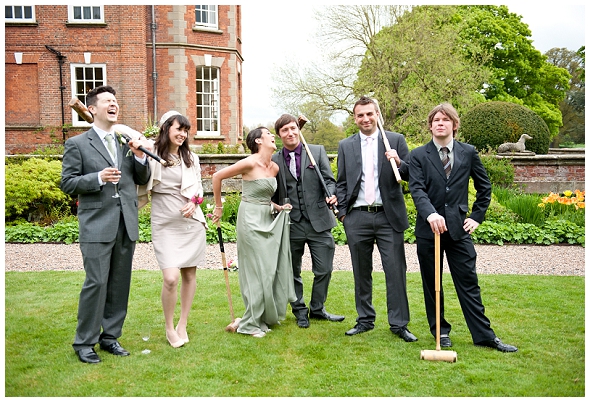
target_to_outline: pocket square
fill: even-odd
[[[309,169],[314,169],[313,163],[312,165],[311,163],[306,167]]]

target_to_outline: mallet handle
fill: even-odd
[[[378,115],[377,120],[378,127],[382,134],[383,142],[387,152],[388,151],[391,150],[391,147],[383,127],[383,119],[379,105],[376,99],[373,99],[377,108]],[[396,180],[399,184],[402,180],[399,173],[397,165],[393,158],[389,160],[391,164]]]
[[[323,188],[325,194],[328,198],[332,196],[327,186],[320,170],[313,156],[301,131],[303,127],[308,120],[302,114],[298,118],[299,136],[309,157],[312,165],[318,177]],[[328,204],[328,207],[333,210],[334,215],[337,215],[339,211],[333,204]]]
[[[440,234],[436,233],[434,234],[435,246],[435,303],[436,325],[436,350],[439,351],[441,350],[440,343],[440,291],[441,287],[440,278]]]

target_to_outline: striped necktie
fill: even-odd
[[[442,155],[442,163],[447,179],[450,175],[451,169],[451,164],[450,159],[448,155],[450,150],[446,147],[442,147],[441,149]]]

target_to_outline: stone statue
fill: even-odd
[[[499,146],[497,150],[497,154],[506,153],[516,153],[535,154],[531,151],[526,151],[525,146],[525,141],[533,138],[526,134],[522,134],[518,142],[514,143],[504,143]]]

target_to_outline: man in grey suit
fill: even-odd
[[[66,141],[62,166],[61,188],[65,193],[78,196],[79,239],[86,276],[79,298],[78,323],[73,347],[80,361],[87,363],[97,363],[101,361],[93,348],[98,342],[101,348],[114,355],[125,356],[130,354],[118,342],[127,311],[133,255],[138,235],[138,206],[136,186],[147,183],[150,173],[145,154],[135,147],[140,145],[133,141],[123,145],[120,136],[115,135],[112,127],[116,123],[119,111],[114,89],[109,86],[99,86],[87,93],[87,106],[94,118],[93,128]],[[116,193],[114,183],[118,183],[119,198],[115,198]]]
[[[355,122],[359,128],[360,132],[340,141],[338,152],[338,174],[336,188],[339,210],[339,219],[343,222],[351,255],[355,286],[355,303],[358,316],[356,326],[345,333],[350,337],[373,329],[376,313],[372,303],[372,254],[376,243],[381,257],[386,283],[388,322],[392,332],[408,343],[418,340],[407,328],[410,318],[406,289],[406,264],[404,244],[404,232],[409,226],[402,188],[395,178],[390,159],[394,159],[400,174],[401,178],[407,180],[409,151],[403,135],[397,133],[385,132],[392,149],[386,152],[382,135],[377,126],[379,114],[375,101],[367,97],[361,97],[355,104],[353,109]]]
[[[291,216],[290,239],[294,284],[297,300],[291,303],[292,311],[297,320],[297,325],[301,328],[309,328],[309,318],[331,321],[342,321],[346,317],[328,313],[324,306],[332,273],[335,243],[330,230],[337,225],[334,216],[327,204],[336,204],[336,198],[334,194],[335,183],[328,158],[323,145],[308,145],[311,153],[332,196],[326,197],[320,181],[300,140],[297,119],[289,114],[283,114],[275,123],[275,133],[280,136],[284,147],[271,158],[279,167],[277,190],[272,200],[277,204],[282,205],[285,198],[289,198],[292,207]],[[306,306],[303,295],[303,281],[301,277],[302,258],[306,243],[310,251],[314,278],[309,308]]]
[[[436,337],[436,318],[434,261],[437,257],[441,260],[444,251],[458,298],[473,341],[476,345],[494,348],[503,352],[516,352],[518,348],[503,343],[495,334],[491,327],[482,302],[476,269],[476,254],[471,235],[483,220],[491,199],[491,185],[484,167],[475,148],[470,145],[454,140],[460,123],[459,117],[452,104],[444,103],[435,107],[428,115],[428,125],[433,140],[411,152],[409,186],[417,211],[417,218],[415,231],[418,257],[422,279],[426,311],[431,333]],[[450,336],[451,326],[444,318],[444,294],[441,287],[440,298],[440,347],[452,347]],[[467,218],[469,183],[471,177],[477,194],[471,213]],[[435,257],[434,232],[440,235],[440,255]]]

